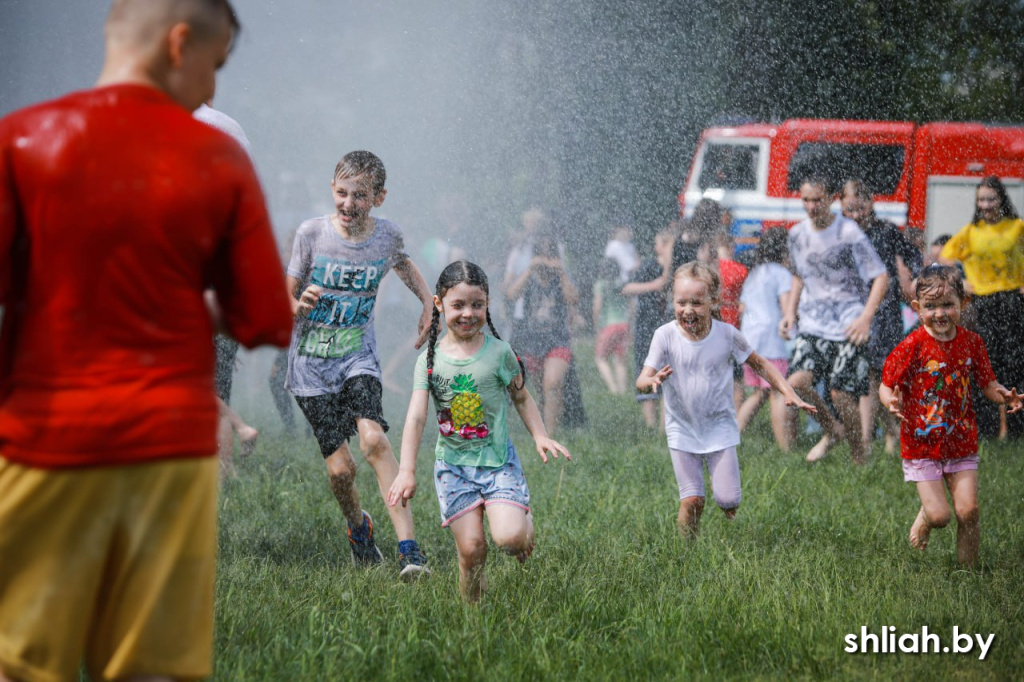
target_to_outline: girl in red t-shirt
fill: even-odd
[[[1008,405],[1011,413],[1022,409],[1021,395],[1000,385],[992,370],[984,343],[978,335],[957,325],[965,299],[964,284],[957,268],[933,264],[922,271],[917,281],[912,306],[920,317],[922,326],[904,339],[886,359],[879,390],[880,402],[902,421],[900,439],[905,481],[915,481],[922,505],[910,531],[911,546],[923,550],[927,545],[931,529],[946,526],[951,518],[945,492],[949,488],[957,521],[957,552],[959,564],[974,566],[978,559],[979,535],[977,492],[977,422],[971,398],[971,386],[980,386],[986,398],[995,403]]]

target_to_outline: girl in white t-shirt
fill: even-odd
[[[800,399],[778,370],[769,361],[752,350],[739,329],[712,318],[718,303],[720,283],[717,273],[703,263],[689,262],[676,270],[673,283],[673,320],[656,331],[636,387],[640,392],[653,392],[664,386],[663,401],[669,450],[679,489],[680,505],[677,523],[681,533],[688,537],[696,537],[705,502],[704,463],[708,467],[715,501],[730,519],[734,517],[741,499],[739,470],[736,449],[740,439],[732,390],[732,358],[751,367],[784,396],[786,404],[814,412],[814,408]]]
[[[754,264],[745,281],[740,298],[741,312],[740,328],[754,351],[761,355],[785,376],[788,371],[789,350],[778,329],[792,284],[792,275],[785,265],[788,255],[786,228],[770,228],[762,233],[754,258]],[[768,399],[770,403],[772,429],[779,448],[784,452],[789,452],[792,440],[793,420],[787,418],[788,414],[781,393],[772,390],[770,385],[748,365],[744,370],[745,385],[754,389],[740,406],[737,415],[739,428],[742,433]]]

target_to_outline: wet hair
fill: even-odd
[[[943,290],[948,288],[960,302],[964,302],[966,297],[962,274],[956,266],[933,264],[922,269],[916,281],[915,288],[915,298],[920,300],[923,295],[928,294],[938,295]]]
[[[976,189],[986,187],[995,191],[999,202],[1000,218],[1019,218],[1018,214],[1009,197],[1005,186],[999,177],[992,175],[984,178],[980,181]],[[983,220],[982,212],[977,208],[977,202],[975,202],[975,209],[973,214],[972,223],[977,223]]]
[[[360,150],[350,152],[343,156],[336,166],[334,174],[334,179],[342,179],[364,175],[370,176],[373,194],[378,194],[384,189],[386,180],[386,173],[384,165],[380,158],[368,151]]]
[[[436,283],[434,293],[441,301],[451,288],[461,283],[481,288],[489,299],[489,287],[486,274],[480,266],[466,260],[460,260],[451,263],[442,271]],[[433,372],[435,349],[440,328],[440,313],[436,304],[432,309],[432,315],[427,344],[427,381],[430,392],[439,404],[443,402],[436,391],[433,381]],[[520,368],[520,381],[517,390],[525,387],[526,375],[525,365],[517,353],[516,358]],[[486,321],[492,337],[501,340],[493,324],[488,307],[486,311]]]
[[[753,264],[758,265],[768,263],[775,263],[780,264],[784,263],[788,255],[788,231],[782,227],[773,227],[763,231],[761,235],[753,257]]]
[[[872,189],[868,186],[866,182],[859,178],[850,178],[843,184],[840,195],[844,198],[849,195],[870,201],[873,201],[874,195]]]
[[[728,211],[718,202],[709,198],[703,198],[696,206],[687,226],[696,236],[696,240],[699,244],[708,243],[713,244],[718,235],[725,231],[723,220]]]
[[[550,258],[560,258],[559,243],[554,229],[549,225],[539,228],[534,237],[534,255]]]
[[[673,281],[683,278],[693,279],[702,282],[706,285],[709,297],[713,300],[718,300],[720,292],[720,279],[718,273],[708,265],[699,261],[692,261],[682,265],[675,270]]]
[[[822,189],[827,198],[832,197],[836,194],[836,192],[834,184],[823,176],[811,174],[803,178],[800,183],[800,188],[804,185],[816,186]]]
[[[945,245],[953,236],[949,234],[944,234],[937,237],[931,242],[931,246],[936,246],[941,247]]]

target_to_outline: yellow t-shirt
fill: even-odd
[[[967,281],[972,285],[975,295],[987,295],[1021,288],[1024,284],[1024,219],[1005,218],[994,224],[983,221],[967,225],[947,242],[941,253],[941,258],[962,261]]]

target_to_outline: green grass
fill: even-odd
[[[559,435],[575,455],[572,463],[541,463],[520,423],[513,432],[532,492],[538,548],[525,566],[493,551],[488,558],[489,593],[481,606],[466,606],[458,600],[455,547],[449,532],[440,528],[430,469],[433,436],[426,434],[414,514],[421,543],[430,556],[433,576],[414,585],[398,583],[395,540],[370,467],[361,464],[358,486],[377,523],[378,541],[388,562],[381,569],[357,570],[351,564],[343,518],[329,491],[320,457],[312,439],[266,440],[222,491],[215,679],[249,680],[426,679],[609,679],[916,678],[1019,679],[1024,673],[1024,610],[1020,577],[1024,544],[1021,485],[1024,466],[1013,445],[984,444],[980,472],[982,532],[980,569],[963,571],[955,563],[954,528],[936,530],[925,554],[910,550],[906,536],[919,504],[913,486],[903,482],[899,461],[876,448],[867,467],[854,468],[842,447],[814,467],[803,462],[801,454],[782,455],[771,440],[766,407],[739,448],[744,499],[736,521],[730,523],[711,502],[705,512],[701,538],[691,546],[676,533],[677,494],[664,438],[644,431],[633,399],[603,395],[584,357],[584,381],[591,428]],[[953,630],[996,636],[984,662],[977,654],[848,654],[843,637],[867,625],[876,635],[888,624],[899,634],[929,629],[950,645]],[[404,405],[391,397],[387,405],[393,445],[398,452]]]

